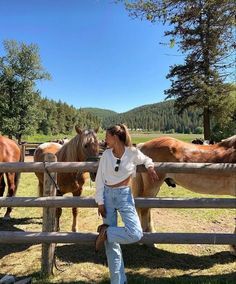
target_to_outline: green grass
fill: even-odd
[[[132,142],[135,143],[140,143],[145,142],[151,139],[162,136],[170,136],[181,140],[186,142],[190,142],[195,138],[201,138],[204,136],[201,134],[181,134],[177,133],[173,134],[165,134],[157,132],[131,132]],[[59,134],[61,135],[47,135],[37,134],[29,136],[24,136],[22,140],[24,141],[31,142],[45,142],[54,140],[58,139],[62,139],[65,137],[72,138],[75,134],[76,133],[69,135]],[[105,132],[98,132],[98,137],[100,140],[105,139]]]
[[[235,258],[228,252],[228,246],[192,245],[170,245],[160,244],[155,247],[149,247],[135,244],[123,246],[123,252],[128,279],[131,284],[158,283],[202,283],[210,284],[227,283],[234,283],[236,272]],[[55,276],[43,280],[40,275],[40,267],[41,245],[21,245],[13,244],[11,245],[0,245],[0,277],[6,274],[11,274],[20,279],[27,276],[31,276],[34,283],[81,283],[85,284],[90,283],[109,284],[108,268],[104,265],[106,259],[103,251],[98,256],[94,255],[94,247],[90,245],[66,244],[58,244],[56,250],[57,264],[64,272],[55,270]],[[153,209],[153,218],[156,229],[160,232],[233,232],[235,210],[195,209],[163,209]],[[14,208],[12,214],[12,221],[4,222],[0,219],[0,224],[1,230],[28,231],[41,231],[42,222],[41,218],[42,208]],[[79,232],[94,232],[101,221],[97,214],[96,208],[79,208]],[[37,196],[37,181],[35,175],[31,173],[22,173],[19,190],[17,196]],[[180,197],[203,197],[203,195],[194,194],[180,187],[173,189],[163,186],[159,196]],[[61,231],[70,231],[72,218],[70,208],[64,208],[61,220]],[[94,196],[94,184],[88,181],[83,192],[83,196]],[[5,209],[1,208],[0,217],[4,214]]]

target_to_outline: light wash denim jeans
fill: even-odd
[[[105,186],[104,191],[104,203],[106,211],[106,218],[102,219],[104,223],[110,225],[107,229],[107,241],[105,242],[105,246],[109,269],[110,272],[111,284],[123,284],[127,282],[124,267],[123,259],[120,244],[128,244],[133,243],[138,241],[142,238],[143,234],[140,222],[135,208],[134,201],[131,191],[130,187],[112,188]],[[125,227],[117,227],[117,212],[119,212]]]

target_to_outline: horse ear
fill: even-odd
[[[81,134],[82,132],[82,131],[77,124],[76,126],[75,124],[75,129],[78,134]]]
[[[98,133],[99,127],[98,127],[94,129],[95,133]]]

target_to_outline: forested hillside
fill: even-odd
[[[103,121],[105,119],[114,115],[117,115],[118,113],[114,111],[110,110],[97,108],[92,108],[93,107],[89,108],[82,108],[80,109],[86,112],[92,113],[94,117],[95,116],[96,116]]]
[[[71,134],[73,130],[75,125],[79,125],[80,127],[93,128],[97,128],[101,123],[101,119],[96,116],[91,112],[86,111],[82,109],[77,109],[67,104],[60,101],[58,102],[44,98],[45,99],[39,99],[38,106],[38,110],[39,114],[36,122],[35,129],[37,133],[41,133],[46,135],[50,134],[54,135],[61,134]]]
[[[129,128],[134,130],[157,131],[171,133],[175,132],[184,133],[202,133],[202,124],[199,112],[184,111],[183,114],[179,115],[175,112],[173,100],[139,107],[124,113],[119,113],[109,110],[94,108],[85,108],[77,109],[64,103],[46,99],[40,99],[39,106],[40,114],[38,118],[37,132],[45,134],[57,134],[62,133],[67,134],[71,132],[75,124],[78,124],[82,127],[94,128],[99,126],[104,129],[113,124],[120,123],[126,123]]]
[[[174,108],[174,101],[173,100],[149,105],[145,105],[131,110],[127,112],[114,115],[106,118],[102,120],[102,127],[105,128],[115,123],[126,123],[130,129],[134,129],[135,130],[139,129],[147,131],[157,131],[171,133],[175,132],[184,133],[202,133],[202,122],[199,111],[189,111],[185,110],[181,115],[177,114]]]

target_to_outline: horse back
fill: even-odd
[[[44,161],[45,155],[50,153],[56,155],[56,154],[60,149],[62,146],[60,144],[52,142],[40,144],[36,149],[34,155],[34,161],[36,162],[40,162]]]
[[[6,137],[2,136],[0,136],[0,162],[19,162],[21,157],[21,152],[20,148],[16,143],[16,142]]]
[[[184,142],[171,137],[159,137],[161,138],[156,138],[144,143],[141,149],[142,152],[152,158],[154,162],[196,162],[205,163],[209,162],[218,163],[232,163],[236,162],[236,149],[233,147],[228,147],[224,144],[204,145],[200,145],[189,143]]]

